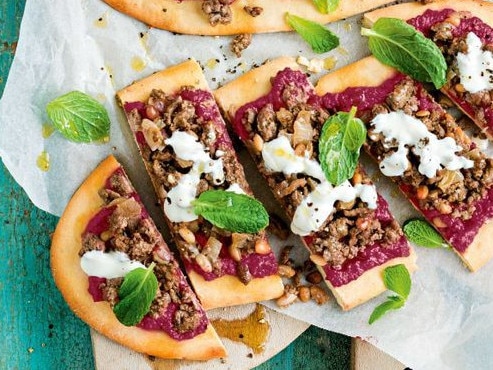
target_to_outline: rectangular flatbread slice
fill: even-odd
[[[345,111],[356,105],[360,116],[368,127],[366,150],[378,163],[383,174],[388,176],[397,183],[403,193],[409,200],[440,233],[472,271],[478,270],[493,257],[493,245],[489,242],[493,234],[493,160],[489,158],[467,137],[451,115],[446,112],[419,83],[389,67],[385,66],[371,56],[325,76],[319,80],[316,90],[327,108],[336,111]]]
[[[397,5],[365,14],[364,21],[369,26],[382,17],[390,17],[403,19],[420,31],[427,37],[436,43],[442,52],[448,65],[447,82],[441,89],[465,114],[469,116],[489,139],[493,141],[493,3],[489,1],[465,0],[450,0],[446,1],[435,1],[429,4],[420,4],[416,2]]]
[[[51,252],[51,266],[55,282],[73,312],[93,328],[109,338],[136,351],[161,358],[199,360],[226,357],[226,351],[174,257],[146,210],[122,167],[111,155],[95,169],[81,185],[69,202],[58,224],[52,239]],[[137,324],[128,326],[121,323],[112,309],[120,303],[119,294],[123,278],[135,267],[148,267],[154,262],[153,273],[159,281],[158,290],[149,310]]]
[[[214,226],[210,222],[194,213],[192,203],[199,195],[208,190],[224,190],[253,196],[241,166],[238,160],[219,110],[205,80],[200,67],[196,61],[190,60],[140,80],[118,92],[117,97],[125,111],[131,129],[165,215],[168,224],[192,284],[204,307],[208,309],[261,301],[279,297],[283,292],[282,280],[277,273],[277,260],[270,247],[265,231],[253,233],[236,233]]]
[[[215,91],[216,100],[226,114],[234,130],[246,146],[260,171],[290,220],[292,231],[300,236],[325,279],[326,283],[343,309],[348,310],[373,298],[386,290],[382,278],[382,272],[386,267],[404,263],[411,272],[416,269],[414,252],[403,235],[400,227],[389,211],[387,201],[377,193],[373,184],[360,166],[351,179],[336,187],[330,185],[322,172],[318,158],[318,139],[321,129],[329,114],[321,105],[306,75],[298,70],[298,66],[292,58],[279,58],[249,72]]]
[[[350,17],[392,2],[391,0],[341,0],[336,10],[323,14],[317,10],[312,0],[271,0],[259,1],[235,0],[231,1],[217,0],[186,0],[182,1],[172,0],[103,0],[110,6],[119,11],[154,27],[183,34],[202,35],[225,35],[261,33],[269,32],[290,31],[291,29],[284,19],[287,12],[321,23],[326,23]]]

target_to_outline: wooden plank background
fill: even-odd
[[[2,337],[0,344],[0,369],[57,369],[61,370],[70,369],[90,370],[94,368],[94,363],[88,327],[73,315],[54,286],[49,267],[49,255],[50,235],[56,226],[57,218],[35,208],[22,190],[15,182],[1,162],[0,164],[0,306],[2,310],[0,317],[0,330]],[[348,337],[316,328],[311,326],[306,332],[279,354],[257,368],[257,370],[306,369],[349,369],[351,341]],[[15,52],[25,0],[0,0],[0,97],[3,93],[8,73]],[[26,166],[35,166],[33,162]]]

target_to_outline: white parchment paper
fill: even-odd
[[[159,218],[159,211],[154,206],[154,195],[121,110],[116,105],[114,97],[117,90],[153,72],[194,56],[204,67],[204,72],[212,89],[267,59],[285,55],[315,57],[295,33],[254,35],[253,44],[237,59],[229,50],[230,37],[207,37],[174,35],[165,31],[152,29],[111,9],[100,0],[27,0],[16,56],[0,104],[0,156],[16,180],[25,190],[36,206],[55,215],[61,215],[71,195],[93,168],[110,153],[114,154],[123,164],[152,214]],[[371,326],[366,323],[375,306],[385,299],[385,294],[350,312],[342,312],[334,302],[323,306],[310,303],[293,305],[280,311],[287,315],[336,332],[362,337],[414,369],[493,369],[493,303],[492,262],[477,273],[470,274],[451,251],[419,248],[417,252],[420,269],[413,276],[413,288],[405,308],[391,313]],[[72,144],[57,132],[43,139],[42,128],[47,121],[45,106],[53,98],[76,89],[90,94],[104,104],[111,118],[111,141],[105,144]],[[336,69],[368,54],[365,40],[359,36],[358,16],[329,25],[341,38],[341,47],[323,56],[337,59]],[[402,222],[414,214],[410,206],[389,182],[384,179],[378,182],[380,192],[386,196],[397,219]],[[44,150],[49,156],[50,170],[42,171],[37,165],[37,158]],[[257,194],[264,200],[271,199],[261,182],[255,181],[254,186]],[[247,164],[248,178],[258,178],[255,170],[248,165],[248,159],[243,157]],[[273,302],[266,302],[271,308],[279,310]],[[294,236],[290,242],[300,245]],[[306,253],[300,247],[299,255]]]

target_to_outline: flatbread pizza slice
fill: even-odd
[[[449,0],[447,1],[436,1],[424,5],[416,2],[397,5],[365,14],[364,20],[367,25],[371,25],[382,17],[400,18],[405,20],[437,44],[444,55],[448,66],[447,82],[441,89],[461,110],[473,120],[476,124],[489,138],[493,140],[493,3],[488,1],[466,0]]]
[[[169,249],[146,210],[122,167],[111,155],[95,169],[74,194],[60,219],[52,239],[51,252],[51,266],[55,282],[73,312],[96,330],[111,339],[136,351],[161,358],[203,360],[227,356],[225,349]],[[116,317],[118,306],[123,304],[122,285],[135,269],[151,270],[151,264],[153,273],[157,280],[157,290],[149,292],[155,295],[147,312],[141,312],[134,320],[135,324],[128,322],[125,315]]]
[[[343,309],[348,310],[373,298],[386,290],[382,278],[383,269],[393,265],[405,264],[410,272],[416,269],[414,252],[403,235],[400,227],[389,211],[387,201],[377,193],[373,184],[361,167],[357,168],[352,178],[337,186],[331,185],[323,173],[318,158],[318,140],[321,129],[329,114],[321,105],[306,75],[298,70],[298,66],[292,58],[279,58],[253,70],[215,91],[216,100],[226,114],[235,132],[244,143],[265,179],[290,220],[292,231],[300,236],[311,254],[311,259],[324,276],[326,283]]]
[[[115,9],[141,21],[153,27],[183,34],[204,35],[229,35],[287,31],[292,30],[285,21],[285,16],[287,12],[321,23],[326,23],[349,17],[378,7],[393,2],[389,0],[358,0],[357,2],[348,0],[340,0],[338,7],[334,11],[324,14],[318,12],[312,0],[297,0],[293,1],[279,0],[252,1],[242,0],[186,0],[182,1],[172,0],[103,0]]]
[[[368,132],[366,150],[378,163],[382,173],[396,182],[403,193],[409,200],[437,230],[452,247],[471,271],[477,271],[493,257],[493,246],[490,242],[493,232],[493,160],[485,155],[457,124],[454,118],[443,109],[424,88],[422,84],[380,63],[373,57],[368,57],[325,76],[319,80],[316,89],[327,109],[335,111],[345,111],[356,105],[360,116],[367,126]]]
[[[210,220],[196,214],[194,206],[198,197],[207,192],[221,192],[225,194],[242,194],[248,198],[252,198],[252,192],[245,178],[243,168],[238,160],[217,105],[197,62],[190,60],[181,64],[165,69],[131,85],[117,93],[118,99],[124,109],[146,168],[156,191],[157,196],[191,282],[204,307],[208,309],[261,301],[279,297],[283,292],[283,283],[277,272],[277,260],[271,249],[264,230],[241,230],[215,224]],[[259,216],[248,212],[240,213],[227,212],[233,219],[254,220]]]

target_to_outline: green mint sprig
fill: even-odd
[[[86,94],[79,91],[72,91],[53,100],[47,104],[46,109],[49,118],[57,130],[66,138],[72,141],[80,143],[87,143],[100,140],[108,140],[110,131],[110,121],[106,110],[103,105],[93,98]]]
[[[153,262],[147,269],[143,268],[136,268],[125,275],[123,282],[118,291],[120,301],[115,305],[113,310],[118,320],[123,324],[127,326],[133,326],[139,323],[145,315],[149,312],[151,304],[156,295],[158,287],[158,282],[153,270],[156,264]]]
[[[228,191],[220,190],[209,190],[200,194],[199,197],[192,202],[195,214],[199,215],[218,227],[232,232],[243,233],[255,233],[265,228],[269,222],[269,217],[267,212],[263,205],[257,200],[249,196]]]
[[[314,52],[320,54],[327,52],[339,46],[339,38],[327,28],[320,24],[286,12],[286,21],[311,47]]]
[[[446,76],[447,66],[443,55],[436,44],[403,20],[394,18],[379,18],[370,29],[362,27],[361,34],[369,37],[369,47],[374,56],[382,63],[393,67],[417,80],[424,82],[432,82],[437,89],[442,87],[446,81]]]
[[[442,247],[446,248],[450,248],[449,246],[443,238],[429,223],[424,220],[420,219],[412,219],[405,222],[403,228],[404,233],[408,240],[417,245],[422,247],[433,248],[438,248]]]
[[[383,280],[386,288],[396,293],[398,295],[389,296],[385,302],[376,307],[370,316],[368,323],[371,324],[380,318],[386,313],[391,310],[394,310],[403,307],[409,295],[411,287],[411,278],[409,272],[404,264],[400,264],[388,267],[383,272]]]
[[[337,9],[337,8],[339,4],[339,0],[313,0],[313,2],[317,9],[320,13],[327,14]]]
[[[356,109],[354,106],[349,112],[339,112],[329,118],[323,125],[319,140],[319,159],[323,171],[328,181],[335,186],[339,185],[343,182],[352,177],[357,165],[360,153],[360,149],[366,138],[366,129],[364,123],[359,119],[355,117]]]

